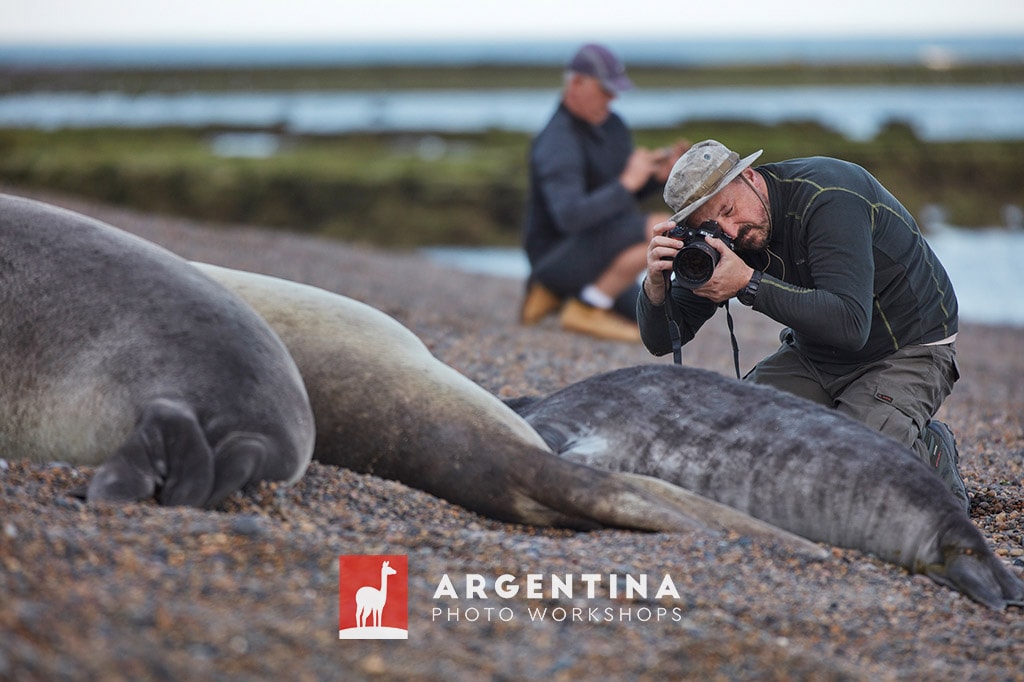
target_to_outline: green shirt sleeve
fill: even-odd
[[[875,209],[861,197],[841,188],[827,188],[820,191],[800,221],[804,233],[796,240],[802,249],[796,264],[807,268],[813,287],[800,287],[766,274],[753,305],[754,309],[789,327],[809,340],[844,351],[855,351],[865,347],[870,333],[874,278],[872,243]]]
[[[670,297],[666,301],[671,307],[673,318],[679,326],[682,344],[689,342],[704,323],[713,316],[717,307],[712,301],[698,296],[685,288],[673,286]],[[653,305],[642,287],[637,304],[637,318],[643,344],[653,355],[661,356],[672,352],[671,339],[665,305]]]

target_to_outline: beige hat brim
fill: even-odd
[[[679,226],[688,217],[744,171],[763,153],[763,150],[759,150],[740,160],[732,170],[724,176],[715,188],[704,196],[681,209],[669,219]]]

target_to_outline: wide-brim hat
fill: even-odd
[[[681,156],[674,165],[665,186],[664,195],[665,202],[675,213],[670,220],[679,225],[695,211],[745,170],[763,153],[762,149],[742,159],[720,142],[713,140],[706,140],[695,144]]]

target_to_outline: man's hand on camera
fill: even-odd
[[[643,285],[645,294],[654,305],[661,305],[665,298],[665,279],[670,276],[672,269],[672,260],[678,251],[684,245],[682,241],[665,236],[666,232],[675,227],[675,223],[671,221],[666,221],[654,226],[654,235],[649,244],[647,252],[647,273]]]
[[[719,304],[724,302],[738,294],[749,282],[754,270],[748,265],[723,242],[715,237],[705,237],[705,242],[718,251],[720,259],[710,279],[702,286],[693,290],[697,294]]]

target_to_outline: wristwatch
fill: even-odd
[[[737,298],[741,304],[748,306],[752,306],[759,288],[760,283],[763,276],[763,272],[759,270],[755,270],[752,275],[747,285],[737,294]]]

